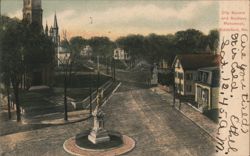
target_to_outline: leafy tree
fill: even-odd
[[[23,75],[27,75],[33,71],[38,68],[42,68],[45,64],[53,66],[54,57],[55,53],[54,48],[52,41],[41,32],[41,28],[38,32],[38,26],[34,24],[29,25],[24,21],[20,21],[16,19],[11,19],[6,16],[4,24],[4,32],[1,28],[1,63],[2,82],[3,81],[7,89],[9,89],[10,83],[12,84],[16,103],[17,111],[17,121],[21,121],[20,113],[19,92],[19,88],[22,81],[23,83]],[[9,92],[9,90],[6,91]]]
[[[25,72],[25,79],[24,81],[27,89],[31,83],[33,73],[38,70],[42,71],[44,69],[48,69],[52,71],[54,67],[55,63],[55,48],[53,43],[50,38],[43,33],[42,32],[39,25],[34,24],[30,24],[23,22],[25,24],[23,24],[25,29],[23,30],[24,34],[23,43],[23,57],[25,68],[24,66]],[[42,82],[48,84],[51,82]]]
[[[87,40],[80,36],[75,36],[77,37],[72,37],[69,42],[74,53],[75,53],[79,55],[81,51],[87,44]],[[67,47],[67,42],[65,47],[66,49]]]
[[[93,37],[91,38],[90,38],[88,42],[89,42],[89,44],[93,49],[93,55],[96,56],[104,56],[104,57],[108,56],[112,56],[113,54],[113,50],[115,46],[113,42],[107,37]]]
[[[211,30],[208,35],[207,37],[209,48],[210,46],[211,51],[216,51],[218,47],[219,43],[219,34],[218,30]]]
[[[10,82],[11,84],[10,80],[10,76],[9,73],[3,73],[5,74],[1,75],[1,79],[3,80],[1,80],[4,85],[4,89],[6,93],[7,97],[7,101],[8,113],[8,118],[11,119],[11,113],[10,98],[10,84],[11,86]]]
[[[5,36],[6,30],[6,28],[10,26],[11,25],[16,25],[18,21],[17,19],[10,19],[9,17],[5,16],[0,16],[1,20],[0,26],[0,74],[0,81],[4,86],[3,90],[2,90],[7,96],[8,115],[8,118],[11,119],[11,115],[10,100],[10,87],[11,83],[10,76],[10,72],[6,72],[4,68],[3,70],[3,66],[1,66],[3,64],[3,60],[2,56],[3,52],[3,40]]]
[[[73,72],[73,68],[78,66],[78,67],[82,65],[80,58],[78,57],[79,55],[80,54],[75,51],[76,45],[77,45],[75,41],[80,39],[81,40],[79,37],[74,38],[69,41],[68,42],[66,31],[64,31],[63,34],[63,46],[66,50],[68,54],[68,56],[65,55],[64,58],[58,58],[56,59],[60,62],[64,79],[64,116],[64,120],[67,121],[68,119],[68,105],[67,107],[68,99],[67,100],[68,92],[68,88],[71,82],[71,78],[74,73]]]
[[[157,62],[161,59],[165,58],[163,59],[171,60],[172,56],[174,52],[173,44],[174,44],[173,40],[173,36],[171,35],[165,36],[167,35],[161,35],[151,34],[147,36],[146,36],[144,40],[144,48],[146,52],[148,57],[148,61],[152,63]]]
[[[23,48],[24,29],[23,24],[18,21],[15,21],[15,24],[13,24],[7,25],[3,37],[1,41],[2,43],[1,47],[2,47],[1,68],[2,74],[6,76],[6,79],[10,79],[11,83],[12,84],[15,98],[16,106],[17,110],[16,108],[17,122],[21,121],[20,107],[19,96],[19,87],[23,73],[24,73],[23,52],[24,46]]]
[[[179,31],[175,33],[176,47],[182,51],[182,53],[195,53],[199,52],[203,49],[206,47],[201,46],[201,41],[202,41],[205,39],[203,38],[204,34],[198,30],[193,29],[189,29],[184,31]]]
[[[118,47],[122,48],[127,52],[128,52],[132,59],[133,60],[141,58],[144,58],[145,55],[147,55],[144,49],[144,36],[140,35],[129,35],[125,37],[121,37],[116,40],[116,45],[117,43]]]

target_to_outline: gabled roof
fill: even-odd
[[[218,71],[219,70],[219,66],[212,66],[214,67],[209,67],[199,68],[200,71]]]
[[[189,54],[177,55],[175,58],[172,66],[174,67],[176,60],[179,60],[181,65],[184,71],[185,70],[197,70],[198,68],[211,67],[215,66],[219,66],[219,55],[203,53],[204,54]]]

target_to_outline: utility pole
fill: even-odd
[[[108,58],[109,57],[105,56],[106,62],[106,74],[109,75],[109,71]]]
[[[90,72],[90,88],[89,89],[90,93],[89,97],[90,95],[90,102],[89,100],[90,104],[90,108],[89,106],[90,110],[90,116],[92,113],[92,72]]]
[[[99,56],[97,56],[97,91],[98,91],[100,83],[100,74],[99,61]]]
[[[115,76],[116,78],[115,73],[115,67],[116,69],[115,64],[115,59],[113,57],[113,81],[117,80],[116,79]]]

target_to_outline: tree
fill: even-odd
[[[107,37],[94,37],[90,38],[88,42],[89,42],[89,44],[93,49],[93,55],[96,56],[104,56],[102,57],[112,56],[113,54],[113,50],[115,46],[113,42]]]
[[[6,87],[8,93],[9,91],[9,86],[12,85],[14,93],[17,110],[17,121],[21,121],[20,113],[19,90],[22,85],[23,80],[23,76],[26,75],[36,69],[48,64],[53,65],[55,51],[53,45],[52,41],[42,33],[40,27],[39,29],[37,25],[29,24],[24,21],[20,21],[16,19],[11,19],[6,16],[4,24],[5,30],[1,32],[1,66],[2,80]]]
[[[204,35],[201,31],[193,29],[189,29],[184,31],[179,31],[175,33],[175,40],[176,44],[175,46],[183,53],[196,53],[200,52],[206,48],[200,45],[204,39]]]
[[[19,87],[24,70],[23,55],[23,48],[24,28],[22,23],[16,20],[15,24],[12,24],[7,26],[1,42],[2,42],[2,51],[1,64],[1,68],[2,74],[6,76],[6,79],[10,79],[11,83],[12,84],[15,98],[16,108],[17,121],[20,122],[21,120],[20,108],[19,97]]]
[[[129,52],[133,60],[140,58],[146,59],[148,62],[153,63],[157,62],[161,59],[173,60],[174,56],[177,52],[176,48],[175,47],[175,36],[170,34],[168,35],[164,35],[150,34],[146,36],[138,35],[129,35],[125,37],[121,37],[116,40],[116,44],[120,47],[124,49],[125,51]]]
[[[8,114],[8,118],[11,119],[11,113],[10,98],[10,85],[11,81],[10,83],[10,77],[9,73],[4,73],[1,78],[4,85],[4,89],[5,89],[7,96],[7,100]]]
[[[21,82],[24,82],[24,84],[21,83],[21,88],[22,86],[27,89],[32,85],[36,85],[34,77],[34,71],[38,71],[42,73],[45,68],[47,73],[50,72],[51,74],[54,67],[55,62],[55,50],[54,45],[50,38],[43,33],[40,28],[36,23],[32,24],[27,23],[26,21],[22,21],[21,24],[23,28],[22,29],[23,36],[22,37],[22,57],[24,65],[24,73]],[[49,85],[49,79],[44,79],[40,76],[39,82]]]
[[[209,48],[210,46],[211,51],[216,52],[219,44],[219,34],[218,30],[211,30],[208,35],[207,37]]]
[[[80,36],[74,36],[76,37],[72,37],[69,42],[71,46],[71,48],[75,54],[76,53],[78,55],[80,55],[81,50],[87,45],[87,40]],[[67,42],[65,47],[67,48]]]
[[[75,51],[74,53],[74,46],[67,40],[67,36],[66,31],[63,31],[63,39],[64,45],[63,45],[66,50],[67,51],[69,55],[67,57],[66,55],[62,58],[58,58],[57,56],[58,61],[60,62],[63,73],[64,80],[63,84],[64,82],[64,120],[67,121],[68,119],[68,110],[67,103],[68,88],[71,81],[71,79],[73,72],[73,67],[78,65],[77,64],[81,62],[78,60],[79,56]]]
[[[146,36],[144,40],[144,50],[147,55],[145,56],[144,57],[151,63],[159,62],[161,58],[162,59],[165,59],[169,61],[173,58],[173,54],[175,54],[175,51],[173,47],[173,35],[161,35],[151,34],[147,36]]]
[[[116,44],[121,48],[122,48],[130,54],[130,55],[133,59],[137,59],[142,57],[145,56],[144,49],[144,36],[140,35],[129,35],[125,37],[121,37],[116,40]]]

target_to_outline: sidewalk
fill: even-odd
[[[194,108],[190,104],[186,103],[181,103],[181,106],[178,100],[176,100],[175,108],[181,113],[185,116],[202,129],[207,133],[214,139],[216,138],[216,130],[217,124],[204,115],[200,112]],[[163,90],[159,87],[155,87],[151,88],[152,91],[158,94],[163,98],[161,99],[173,99],[172,95]]]
[[[23,118],[22,121],[23,124],[40,125],[40,124],[47,125],[60,125],[73,123],[83,121],[88,119],[92,117],[91,116],[89,112],[89,110],[82,110],[78,111],[68,112],[68,119],[66,122],[64,119],[64,113],[54,113],[50,115],[42,116],[38,118],[28,119]]]

